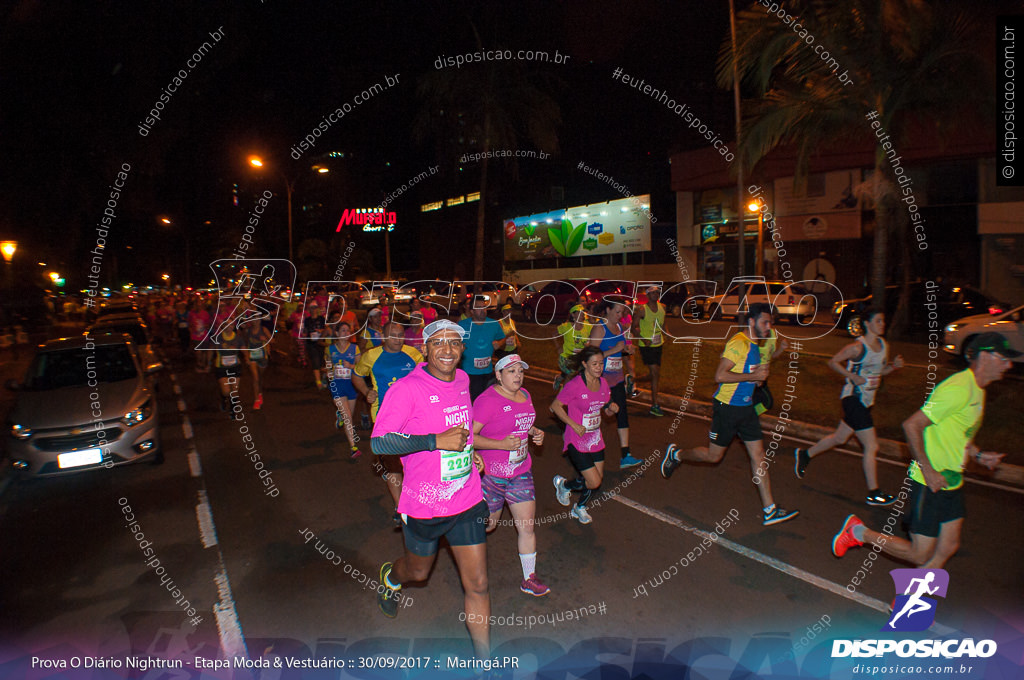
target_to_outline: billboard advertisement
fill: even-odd
[[[544,213],[504,219],[505,261],[519,261],[558,257],[572,257],[646,251],[651,250],[650,194]]]

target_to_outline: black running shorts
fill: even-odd
[[[407,550],[419,556],[430,557],[437,553],[440,538],[445,537],[451,546],[477,545],[486,542],[486,524],[489,514],[486,502],[482,501],[458,515],[426,519],[417,519],[403,515],[403,532]]]
[[[762,441],[762,435],[760,421],[753,405],[729,405],[713,399],[713,414],[711,428],[709,435],[710,443],[727,448],[737,433],[742,441],[747,442]]]

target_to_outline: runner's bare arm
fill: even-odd
[[[828,364],[831,369],[837,373],[850,380],[856,385],[862,385],[866,383],[867,379],[852,372],[847,370],[844,364],[848,361],[859,355],[861,348],[861,344],[858,340],[845,346],[830,359]]]
[[[936,492],[942,489],[945,485],[945,478],[932,467],[925,452],[923,435],[924,429],[933,423],[923,411],[918,410],[903,422],[902,426],[913,457],[917,461],[929,488]]]

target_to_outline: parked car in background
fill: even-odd
[[[965,286],[951,286],[940,283],[918,281],[911,284],[909,311],[909,331],[928,329],[929,298],[933,292],[938,329],[962,317],[982,314],[997,315],[1009,310],[1009,306],[973,288]],[[863,323],[862,314],[865,309],[872,306],[873,295],[839,301],[833,306],[832,315],[838,327],[852,337],[858,337],[863,334]],[[900,295],[900,285],[886,286],[886,303],[884,313],[890,326],[896,313]]]
[[[49,341],[41,346],[33,358],[23,382],[8,381],[7,388],[18,393],[6,422],[7,455],[14,470],[26,476],[48,476],[122,465],[144,460],[157,464],[163,462],[158,426],[157,401],[147,375],[129,338],[121,334],[105,334],[89,337],[62,338]]]
[[[568,310],[582,298],[588,307],[606,296],[613,295],[624,304],[641,304],[647,300],[637,300],[639,293],[635,282],[614,280],[586,279],[567,279],[547,282],[534,293],[520,294],[523,317],[525,321],[545,324],[560,323],[567,318]]]
[[[692,319],[701,319],[706,316],[708,299],[713,297],[714,287],[712,282],[704,281],[696,281],[674,282],[667,281],[663,283],[661,301],[666,307],[666,313],[670,316]],[[640,305],[646,303],[643,290],[638,290],[637,295],[640,300]]]
[[[777,317],[785,318],[792,323],[807,324],[816,316],[816,298],[804,289],[800,284],[786,281],[767,281],[755,278],[751,279],[736,278],[732,281],[725,293],[711,297],[706,303],[706,310],[715,320],[726,317],[735,318],[740,324],[745,322],[744,311],[753,303],[765,303],[773,305]]]
[[[959,319],[945,326],[943,348],[945,352],[966,359],[965,350],[975,336],[981,333],[996,332],[1006,337],[1011,347],[1018,351],[1024,352],[1024,305],[996,315],[986,313],[969,316]],[[1013,359],[1016,363],[1024,363],[1024,356]]]
[[[87,329],[86,335],[92,336],[109,333],[117,335],[126,334],[131,338],[134,351],[138,354],[139,361],[145,371],[155,365],[162,365],[153,344],[153,338],[148,326],[139,316],[128,314],[122,315],[112,315],[100,318]]]

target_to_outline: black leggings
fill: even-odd
[[[625,383],[623,380],[610,388],[610,401],[618,405],[618,413],[616,414],[617,422],[617,428],[622,429],[629,428],[629,424],[625,388]]]

